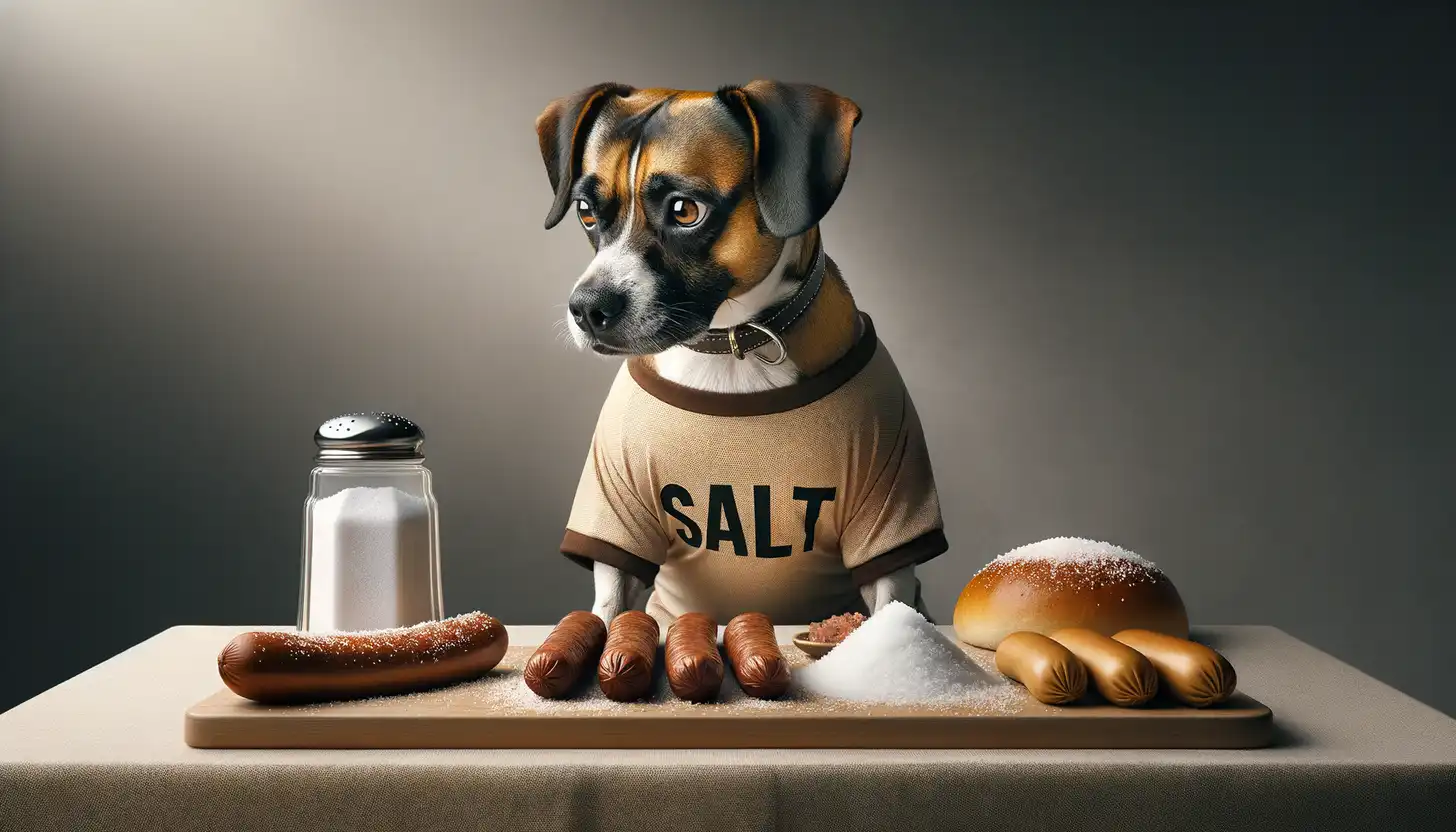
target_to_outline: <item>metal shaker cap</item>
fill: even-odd
[[[418,425],[403,417],[386,412],[345,413],[326,421],[315,431],[314,440],[319,449],[317,460],[421,460],[424,435]]]

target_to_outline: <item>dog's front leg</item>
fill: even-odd
[[[873,582],[861,587],[861,594],[872,615],[893,601],[899,601],[913,607],[917,607],[919,591],[919,582],[915,574],[915,567],[911,565],[877,579]]]
[[[615,616],[624,611],[635,608],[642,593],[647,586],[639,579],[613,566],[597,561],[593,567],[595,591],[595,597],[592,612],[609,625]]]

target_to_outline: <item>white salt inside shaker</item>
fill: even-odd
[[[309,600],[311,630],[367,630],[399,626],[399,622],[416,623],[436,617],[431,612],[429,587],[431,554],[430,513],[427,501],[398,488],[358,486],[346,489],[319,501],[313,509],[312,550],[316,553],[333,552],[332,557],[315,556]]]
[[[411,421],[388,413],[354,413],[328,420],[314,434],[319,451],[305,510],[304,552],[299,607],[299,629],[307,631],[357,631],[407,626],[443,617],[439,565],[438,510],[421,451],[424,433]]]

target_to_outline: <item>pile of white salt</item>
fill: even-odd
[[[986,672],[964,651],[911,606],[894,601],[870,617],[821,660],[793,673],[794,683],[802,692],[827,698],[888,704],[972,704],[1004,692],[1007,682]]]

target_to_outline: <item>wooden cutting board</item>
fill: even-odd
[[[185,714],[185,743],[196,748],[344,749],[431,748],[1253,748],[1270,744],[1273,713],[1265,706],[1242,693],[1214,709],[1195,709],[1164,703],[1132,710],[1095,702],[1055,708],[1035,701],[1017,684],[997,686],[981,699],[951,707],[897,707],[861,705],[793,697],[768,703],[745,696],[728,673],[718,703],[692,705],[673,698],[659,669],[657,691],[644,703],[613,703],[601,695],[592,678],[572,699],[556,702],[541,700],[524,687],[520,671],[535,647],[512,647],[499,667],[484,679],[435,691],[357,701],[296,706],[263,706],[241,698],[225,688],[191,707]],[[962,645],[967,653],[996,679],[991,652]],[[783,645],[784,655],[798,668],[810,661],[796,647]]]

